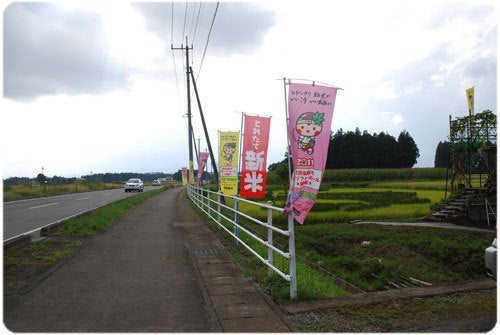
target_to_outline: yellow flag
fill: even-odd
[[[473,87],[466,89],[466,94],[468,106],[470,116],[474,114],[474,85]]]
[[[238,173],[239,151],[239,144],[240,132],[219,132],[219,173],[221,192],[228,195],[236,195],[238,191]]]

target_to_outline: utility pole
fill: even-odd
[[[217,191],[220,191],[220,185],[218,171],[215,161],[215,159],[210,140],[202,108],[197,88],[196,83],[192,69],[190,70],[192,77],[193,81],[193,85],[195,92],[200,113],[201,119],[205,134],[206,140],[208,147],[211,160],[215,179],[217,184]],[[222,198],[222,201],[224,201],[224,198]]]
[[[171,44],[171,50],[185,50],[186,56],[186,71],[187,93],[187,104],[188,109],[187,113],[188,121],[188,135],[189,157],[189,174],[188,178],[191,185],[194,185],[194,166],[193,162],[192,137],[191,111],[190,85],[190,77],[189,54],[189,50],[193,50],[193,46],[188,47],[188,41],[186,35],[186,44],[185,48],[182,43],[180,48],[175,48]]]

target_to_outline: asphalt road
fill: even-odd
[[[3,203],[3,241],[7,240],[18,235],[35,232],[43,227],[47,225],[73,216],[86,211],[138,194],[135,192],[125,192],[124,189],[113,189],[111,190],[97,191],[31,199],[7,202]],[[149,191],[155,188],[151,186],[145,186],[143,191]]]

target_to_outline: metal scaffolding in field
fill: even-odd
[[[463,117],[459,117],[453,120],[450,115],[450,159],[452,172],[450,182],[452,190],[468,188],[473,188],[473,175],[479,175],[479,187],[496,188],[496,155],[497,135],[496,116],[490,109],[483,112]]]

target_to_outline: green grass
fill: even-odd
[[[30,245],[24,248],[16,250],[4,256],[4,266],[49,266],[55,264],[66,257],[75,249],[79,247],[83,242],[79,240],[69,240],[63,239],[56,242],[44,240]]]
[[[431,181],[410,181],[412,182],[404,181],[396,181],[374,182],[369,184],[371,188],[383,188],[396,189],[419,190],[433,190],[442,191],[443,195],[446,188],[446,180],[435,180]]]
[[[193,207],[200,217],[211,229],[218,237],[221,242],[228,248],[238,262],[243,265],[246,275],[252,277],[261,284],[265,292],[269,294],[275,301],[280,301],[289,300],[290,296],[290,292],[289,283],[276,274],[269,275],[268,267],[253,255],[240,243],[236,246],[232,237],[196,207],[193,204]],[[300,300],[311,300],[329,297],[341,296],[349,294],[344,288],[335,284],[330,276],[324,274],[311,266],[301,258],[297,258],[296,263],[297,273],[301,273],[297,278],[297,298]],[[242,240],[266,260],[268,251],[266,247],[247,235],[243,230],[239,230],[238,237]],[[273,265],[286,274],[289,274],[289,260],[274,252]],[[253,224],[257,234],[264,239],[265,230],[261,227],[257,227]],[[233,230],[233,225],[223,219],[222,224],[231,231]],[[243,218],[240,218],[239,223],[245,226],[253,225]],[[279,238],[275,232],[275,238],[282,243],[287,243],[287,239]],[[222,212],[229,217],[234,216],[227,209]],[[232,200],[227,198],[225,203],[229,206],[233,206]]]
[[[91,236],[99,232],[118,219],[127,214],[129,210],[138,204],[162,192],[168,188],[164,187],[156,190],[141,193],[94,210],[88,214],[79,217],[73,218],[62,224],[60,228],[52,234],[58,236],[76,235]]]
[[[421,227],[396,226],[385,226],[370,224],[347,224],[353,220],[376,221],[398,221],[405,222],[416,221],[430,214],[431,206],[444,198],[445,180],[400,180],[389,181],[361,182],[350,183],[342,180],[323,185],[318,196],[318,201],[309,214],[304,225],[295,225],[297,256],[297,267],[299,299],[315,299],[344,294],[339,292],[321,293],[323,282],[331,283],[332,279],[322,273],[315,278],[317,266],[367,291],[373,291],[400,286],[411,286],[410,277],[436,284],[481,278],[486,278],[483,261],[484,248],[490,244],[494,234]],[[235,250],[238,259],[276,300],[287,299],[288,283],[276,276],[267,277],[267,268],[242,248]],[[286,193],[280,185],[271,185],[264,202],[271,199],[275,207],[284,207]],[[239,209],[249,215],[265,222],[268,211],[240,202]],[[266,231],[258,225],[239,219],[241,223],[265,240]],[[286,230],[286,218],[276,211],[273,215],[273,225]],[[282,271],[288,273],[288,262],[275,255],[275,262]],[[275,236],[275,242],[287,248],[287,238]],[[267,258],[267,251],[259,246],[254,246],[262,257]],[[232,208],[234,204],[232,199],[226,198],[226,204]],[[233,239],[224,232],[226,238],[230,246]],[[369,245],[362,246],[362,241],[370,241]]]
[[[107,183],[90,181],[86,181],[76,184],[59,184],[33,185],[29,184],[12,186],[8,185],[3,185],[3,198],[4,202],[31,198],[44,197],[65,194],[84,192],[102,190],[119,188],[123,188],[123,183]]]
[[[312,262],[320,262],[324,268],[363,289],[370,291],[382,289],[387,286],[389,281],[401,282],[401,278],[415,278],[435,284],[475,279],[487,277],[484,270],[484,248],[490,244],[493,237],[492,233],[484,233],[412,226],[384,226],[372,224],[327,224],[323,225],[305,225],[296,227],[296,244],[298,252]],[[370,245],[363,245],[362,241],[369,241]]]
[[[446,180],[446,169],[438,168],[413,168],[411,169],[344,169],[326,170],[323,179],[322,183],[339,182],[339,181],[346,182],[361,182],[365,181],[369,182],[382,181],[391,181],[400,180],[404,181],[441,180]]]

